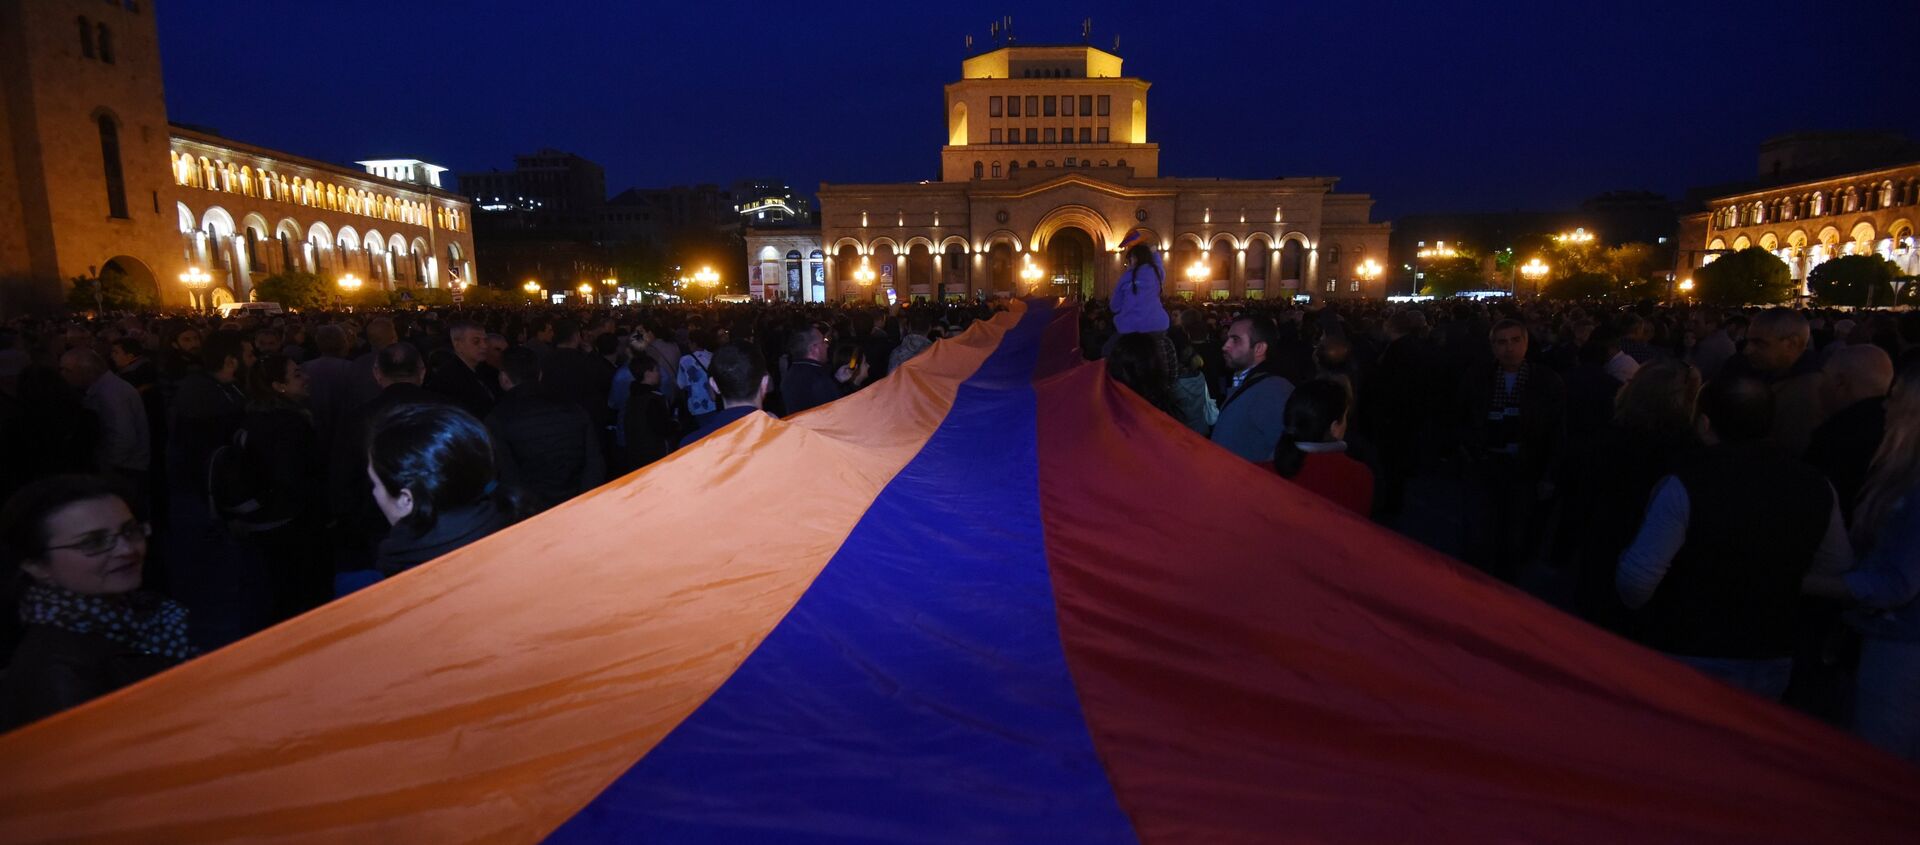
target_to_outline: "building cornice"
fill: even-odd
[[[1844,186],[1857,181],[1898,174],[1902,172],[1920,169],[1920,161],[1919,161],[1800,182],[1785,183],[1766,188],[1732,194],[1716,195],[1707,200],[1707,204],[1714,205],[1776,195],[1813,190],[1829,185]]]

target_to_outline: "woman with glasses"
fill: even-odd
[[[0,730],[10,729],[73,707],[171,667],[196,654],[187,637],[187,610],[173,601],[140,590],[147,546],[147,526],[132,513],[124,496],[109,481],[89,476],[63,475],[32,482],[14,495],[0,512],[0,561],[16,584],[18,618],[23,629],[0,686]]]

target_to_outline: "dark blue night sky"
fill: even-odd
[[[941,86],[958,76],[965,34],[985,44],[988,22],[1012,13],[1021,42],[1079,42],[1081,18],[1093,16],[1095,46],[1109,47],[1118,33],[1128,75],[1149,79],[1149,136],[1163,146],[1163,175],[1237,177],[1339,175],[1342,189],[1373,193],[1377,218],[1417,212],[1562,208],[1609,189],[1667,192],[1752,176],[1756,143],[1771,134],[1806,129],[1895,129],[1919,136],[1913,20],[1899,2],[1845,17],[1806,1],[1578,3],[1263,3],[939,4],[769,3],[506,2],[502,0],[334,0],[318,3],[169,0],[157,3],[171,117],[245,141],[332,161],[413,155],[463,170],[511,167],[511,155],[549,146],[577,152],[606,166],[609,189],[770,177],[810,190],[818,183],[936,179],[943,131]]]

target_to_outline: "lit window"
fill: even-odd
[[[1002,165],[998,162],[992,163],[992,178],[1001,178],[1002,174]]]

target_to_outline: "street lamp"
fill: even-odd
[[[1573,232],[1557,234],[1554,239],[1557,243],[1572,245],[1584,245],[1592,242],[1596,239],[1593,234],[1588,232],[1582,227],[1577,227]]]
[[[350,273],[337,279],[337,287],[346,295],[350,295],[356,292],[361,288],[363,283],[361,279]],[[337,295],[335,300],[338,301],[341,297]]]
[[[196,300],[198,308],[204,312],[208,304],[204,299],[213,278],[198,267],[190,267],[189,271],[180,275],[180,280],[189,290],[191,299]]]
[[[1357,265],[1354,270],[1355,275],[1367,286],[1380,277],[1384,269],[1374,260],[1369,257]]]
[[[536,280],[529,279],[522,287],[523,291],[527,293],[529,297],[537,300],[540,296],[542,288]]]
[[[610,277],[601,280],[602,285],[606,286],[609,304],[615,304],[614,300],[614,296],[617,291],[618,279]]]
[[[1416,256],[1415,284],[1412,293],[1419,294],[1423,272],[1419,267],[1426,265],[1437,259],[1448,259],[1458,257],[1459,253],[1456,249],[1447,246],[1445,240],[1437,240],[1434,247],[1423,247],[1417,251]]]
[[[576,289],[583,301],[583,305],[591,305],[593,301],[592,298],[593,288],[591,284],[583,281]]]
[[[1550,271],[1550,267],[1536,256],[1530,259],[1528,263],[1519,268],[1521,274],[1535,286],[1535,297],[1539,298],[1541,294],[1541,284]]]
[[[870,288],[877,278],[875,273],[870,266],[866,257],[862,255],[861,264],[851,273],[853,280],[864,288]]]
[[[711,301],[720,279],[719,274],[708,266],[704,266],[694,274],[694,282],[703,287],[707,288],[709,301]]]
[[[1190,282],[1197,286],[1207,280],[1211,269],[1207,259],[1208,251],[1203,250],[1201,254],[1186,268],[1185,272]]]
[[[1044,274],[1041,268],[1032,262],[1030,254],[1023,254],[1024,263],[1020,275],[1030,293],[1035,288]]]

